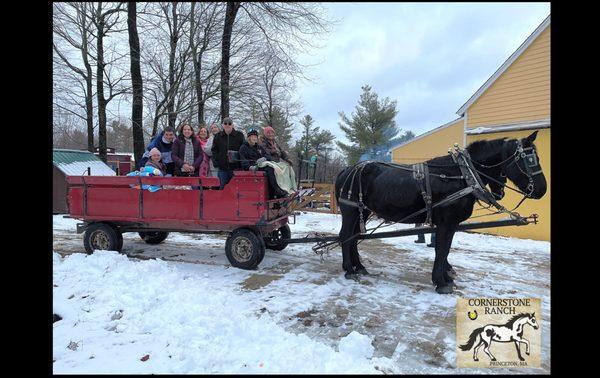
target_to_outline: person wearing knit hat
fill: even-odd
[[[150,167],[158,169],[160,171],[161,175],[165,175],[165,170],[166,170],[165,166],[161,160],[162,160],[162,155],[159,149],[155,147],[153,147],[149,152],[149,158],[146,162],[144,166],[145,167]]]
[[[239,150],[239,154],[243,170],[249,170],[254,172],[259,171],[263,171],[266,173],[269,190],[269,196],[272,198],[282,198],[288,195],[288,193],[281,189],[277,183],[277,179],[275,175],[274,169],[272,166],[260,164],[267,161],[266,154],[263,148],[258,145],[258,131],[255,129],[250,129],[247,133],[247,140],[242,145]]]
[[[277,167],[278,172],[276,177],[278,185],[281,189],[289,194],[291,194],[297,190],[297,184],[292,163],[287,152],[280,148],[279,144],[275,141],[275,130],[269,125],[263,128],[263,135],[259,140],[259,144],[265,151],[267,160],[271,162],[269,165],[273,165]]]
[[[278,144],[275,139],[276,136],[275,131],[271,126],[267,125],[267,126],[263,128],[263,136],[259,140],[259,145],[266,150],[268,159],[278,163],[282,160],[286,161],[291,166],[293,165],[286,151],[282,150]]]

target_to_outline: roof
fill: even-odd
[[[520,46],[498,69],[467,101],[457,112],[458,115],[463,116],[467,109],[502,75],[515,60],[519,58],[522,54],[531,44],[550,24],[550,14],[535,30]]]
[[[61,149],[53,149],[53,164],[66,175],[80,175],[87,174],[88,166],[90,169],[90,174],[96,176],[114,176],[117,174],[113,170],[95,155],[88,151]]]
[[[432,134],[442,129],[446,128],[455,124],[459,121],[463,119],[463,117],[458,117],[460,118],[454,119],[454,120],[435,128],[425,133],[419,135],[415,137],[390,148],[390,151],[411,143],[424,137]]]

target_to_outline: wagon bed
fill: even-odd
[[[208,233],[230,232],[226,245],[226,253],[232,265],[246,269],[255,269],[264,256],[265,247],[281,250],[288,244],[281,241],[290,237],[288,222],[290,198],[268,200],[267,179],[264,172],[235,171],[232,179],[223,189],[219,189],[219,179],[214,177],[151,177],[105,176],[67,176],[69,217],[82,220],[77,226],[77,233],[84,233],[84,244],[88,253],[98,249],[121,250],[123,241],[122,232],[138,232],[148,244],[158,244],[167,238],[169,232]],[[154,192],[144,189],[148,184],[162,188]]]
[[[219,179],[214,177],[169,177],[85,176],[68,176],[67,181],[69,185],[68,198],[70,217],[89,222],[108,221],[128,231],[149,231],[153,230],[189,232],[224,231],[232,231],[241,226],[254,227],[262,233],[268,233],[286,224],[289,213],[285,207],[276,207],[282,200],[268,200],[266,179],[264,172],[234,171],[234,177],[223,189],[219,190]],[[190,190],[178,189],[163,189],[153,192],[131,187],[144,185],[194,187]]]

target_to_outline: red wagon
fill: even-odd
[[[268,184],[264,172],[235,171],[232,179],[223,189],[219,191],[219,179],[214,177],[197,177],[193,178],[171,177],[67,176],[69,217],[84,221],[77,226],[77,233],[83,233],[86,252],[91,253],[95,250],[121,250],[123,243],[122,233],[127,232],[137,232],[144,241],[150,244],[157,244],[165,240],[170,232],[211,233],[229,232],[225,248],[228,259],[233,266],[244,269],[255,269],[263,259],[266,247],[277,250],[284,250],[291,235],[288,223],[290,198],[268,200]],[[160,190],[153,192],[142,188],[146,185],[162,186]]]

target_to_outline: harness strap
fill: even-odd
[[[467,150],[459,150],[455,159],[468,185],[474,188],[473,194],[475,198],[495,207],[499,210],[506,210],[503,206],[498,203],[492,193],[487,190],[480,177],[477,170],[472,166],[470,156]]]
[[[426,223],[433,226],[432,221],[432,197],[429,172],[428,164],[426,162],[424,165],[424,170],[426,189],[426,195],[424,198],[427,208],[427,214]]]
[[[432,225],[432,201],[430,179],[429,175],[429,171],[427,163],[418,163],[413,165],[413,177],[417,182],[419,186],[423,199],[425,203],[425,208],[427,211],[427,217],[425,223]]]
[[[366,208],[366,210],[371,210],[363,203],[363,194],[364,196],[362,185],[362,173],[364,169],[368,164],[372,163],[372,161],[364,161],[354,166],[351,173],[350,172],[340,190],[340,195],[338,201],[339,202],[353,207],[357,207],[359,211],[359,225],[361,233],[366,233],[365,221],[363,212]],[[358,196],[358,201],[352,201],[351,198],[354,181],[358,174],[358,185],[359,189]],[[347,180],[350,175],[352,175],[351,181],[347,191],[347,198],[343,198],[342,194]]]

